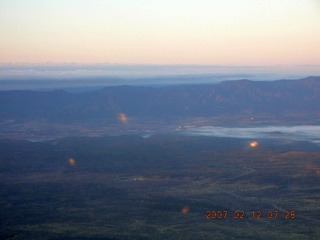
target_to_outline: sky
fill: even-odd
[[[245,66],[302,65],[320,65],[320,0],[224,0],[70,0],[0,0],[0,64],[25,63],[34,64],[51,63],[55,64],[66,63],[95,64],[99,63],[120,64],[152,64],[159,65],[163,64]]]

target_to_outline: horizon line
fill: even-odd
[[[165,64],[143,63],[121,63],[99,62],[94,63],[84,62],[54,62],[48,61],[46,62],[0,62],[0,66],[39,66],[43,65],[48,66],[52,66],[67,65],[74,66],[93,65],[100,66],[98,65],[104,66],[102,65],[127,66],[191,66],[200,67],[204,66],[213,67],[275,67],[280,66],[284,67],[293,66],[302,66],[309,67],[307,66],[313,67],[320,66],[320,64],[282,64],[260,65],[237,65],[233,64],[229,65],[223,64],[182,64],[184,63],[176,64]]]

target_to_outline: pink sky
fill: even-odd
[[[215,0],[196,0],[174,1],[164,0],[146,1],[115,0],[107,1],[72,0],[68,1],[58,0],[36,1],[2,0],[0,10],[0,63],[14,62],[34,63],[55,62],[143,64],[182,64],[245,65],[262,66],[267,65],[320,64],[320,3],[315,0],[270,0],[266,1],[238,0],[219,1]]]

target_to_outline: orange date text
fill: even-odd
[[[233,211],[227,210],[208,210],[204,213],[206,213],[206,219],[210,220],[211,219],[236,219],[240,220],[245,219],[254,219],[258,220],[263,218],[270,219],[294,219],[296,218],[296,214],[294,210],[289,210],[281,211],[273,209],[272,210],[268,210],[264,211],[260,210],[254,210],[250,211],[238,210]]]

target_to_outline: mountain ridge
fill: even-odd
[[[77,93],[69,93],[64,90],[57,90],[45,92],[22,90],[0,91],[0,120],[5,121],[12,119],[21,121],[30,120],[41,120],[51,122],[93,122],[99,120],[110,122],[118,121],[118,114],[124,113],[133,118],[170,119],[174,118],[195,117],[230,116],[244,116],[269,115],[280,118],[288,116],[294,117],[315,118],[320,117],[320,77],[311,76],[303,79],[293,80],[259,81],[242,80],[226,81],[215,84],[176,85],[161,87],[139,86],[110,86],[93,92]]]

